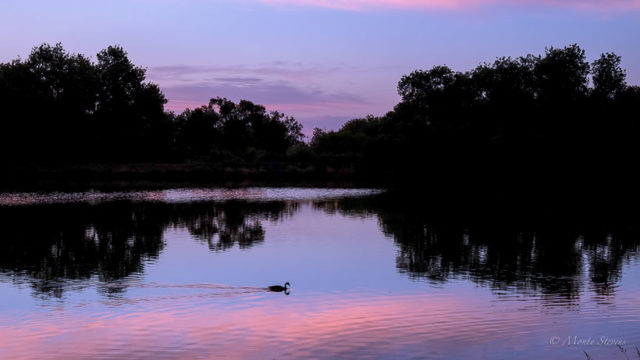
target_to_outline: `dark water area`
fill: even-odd
[[[445,209],[422,197],[404,198],[370,189],[256,188],[194,188],[110,192],[0,193],[0,359],[264,359],[268,358],[465,359],[640,359],[640,222],[627,217],[581,212],[508,208],[497,212],[492,205],[469,212],[451,203]],[[267,286],[291,282],[290,293],[268,291]]]

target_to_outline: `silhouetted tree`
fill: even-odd
[[[604,54],[590,66],[582,49],[575,44],[562,48],[547,48],[542,56],[529,55],[517,58],[499,58],[492,63],[485,63],[468,72],[457,72],[446,66],[436,66],[428,70],[417,70],[403,77],[398,84],[398,92],[402,100],[393,110],[382,117],[365,121],[358,119],[348,122],[338,131],[316,131],[309,145],[324,163],[366,171],[365,177],[375,177],[397,187],[428,188],[478,194],[495,191],[510,192],[538,199],[597,189],[597,194],[611,196],[604,188],[622,192],[635,189],[630,164],[637,162],[638,147],[636,139],[640,134],[637,117],[639,101],[637,89],[626,85],[624,71],[620,66],[620,57],[612,53]],[[588,87],[590,74],[593,81],[593,88]]]
[[[211,157],[213,150],[220,146],[222,137],[222,123],[219,115],[211,104],[191,110],[187,109],[176,118],[177,129],[176,138],[177,143],[181,150],[184,157],[191,159],[208,159]]]
[[[0,121],[0,131],[7,136],[0,146],[0,160],[11,167],[75,165],[81,163],[119,163],[203,161],[207,162],[230,161],[237,163],[283,156],[289,147],[302,144],[302,126],[293,118],[275,111],[268,113],[264,107],[244,100],[237,104],[223,98],[214,98],[208,105],[177,115],[163,111],[167,100],[157,85],[146,82],[146,70],[132,63],[122,46],[111,46],[99,52],[95,64],[82,55],[70,54],[59,43],[54,46],[44,44],[33,49],[26,61],[19,59],[0,65],[0,105],[3,111]]]
[[[55,162],[76,161],[84,156],[83,151],[90,140],[77,134],[87,135],[88,119],[95,110],[96,96],[98,81],[94,68],[88,59],[81,55],[72,55],[66,52],[60,44],[52,46],[45,44],[33,49],[27,60],[17,60],[0,66],[0,105],[4,111],[0,125],[6,137],[3,142],[2,157],[5,161],[18,163],[27,162]]]
[[[588,76],[590,69],[589,63],[586,60],[585,51],[575,44],[561,49],[551,47],[546,49],[544,58],[543,56],[535,63],[534,70],[536,77],[538,89],[538,96],[541,101],[560,102],[564,102],[576,100],[587,95]]]
[[[594,95],[610,99],[614,98],[625,90],[626,86],[626,71],[620,67],[621,57],[613,53],[606,53],[601,55],[601,57],[592,63],[592,74],[594,89]]]
[[[171,134],[166,134],[169,130],[167,117],[164,113],[165,98],[157,85],[145,83],[145,70],[134,65],[129,59],[126,52],[119,46],[111,46],[98,53],[96,68],[99,75],[100,83],[96,113],[97,131],[99,138],[99,145],[102,159],[113,159],[117,161],[140,161],[152,159],[155,152],[170,145]]]
[[[211,165],[214,169],[249,168],[281,174],[285,168],[312,169],[312,173],[333,176],[347,174],[392,186],[463,190],[471,193],[512,190],[517,193],[564,194],[567,188],[583,191],[593,188],[635,189],[632,170],[640,147],[637,140],[640,132],[636,115],[640,101],[639,88],[627,85],[620,57],[612,53],[604,53],[590,65],[583,50],[575,44],[560,48],[548,47],[542,55],[529,55],[516,58],[502,57],[466,72],[455,71],[444,65],[425,70],[417,70],[401,78],[397,86],[401,101],[384,116],[353,119],[337,131],[315,131],[310,144],[303,143],[302,126],[293,118],[246,100],[237,103],[217,96],[204,106],[175,115],[164,111],[165,98],[157,85],[145,82],[145,70],[134,65],[121,47],[113,46],[99,52],[96,64],[81,55],[69,54],[61,47],[44,44],[33,50],[27,59],[0,64],[0,131],[7,136],[0,146],[0,159],[9,168],[70,165],[91,163],[192,162]]]
[[[225,98],[213,98],[208,105],[192,110],[188,110],[177,117],[178,129],[177,138],[179,144],[189,156],[211,159],[225,152],[249,160],[251,153],[257,151],[268,154],[284,155],[287,149],[302,142],[302,126],[294,119],[276,111],[267,112],[264,106],[258,105],[246,100],[242,100],[237,104]]]

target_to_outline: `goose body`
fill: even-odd
[[[269,286],[268,289],[269,291],[278,292],[288,291],[288,290],[290,286],[289,282],[287,282],[283,285],[285,286],[277,285]]]

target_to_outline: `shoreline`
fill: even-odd
[[[191,187],[217,186],[222,187],[251,187],[258,186],[281,187],[318,187],[337,188],[374,187],[378,188],[385,187],[381,182],[369,181],[351,171],[337,170],[327,167],[321,170],[313,166],[302,168],[291,164],[276,163],[258,166],[230,166],[222,164],[198,163],[137,163],[135,164],[105,164],[65,165],[57,167],[33,166],[17,167],[6,169],[0,180],[0,191],[17,191],[26,190],[43,191],[50,190],[117,189]]]

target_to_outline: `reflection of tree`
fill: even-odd
[[[317,202],[315,206],[331,213],[338,212],[349,215],[377,214],[383,232],[392,237],[398,247],[397,264],[398,271],[416,279],[426,279],[433,282],[444,282],[454,278],[466,278],[478,283],[485,284],[496,290],[513,289],[523,292],[540,292],[543,297],[558,295],[576,299],[584,283],[583,275],[589,279],[595,291],[602,296],[612,295],[621,273],[623,261],[640,256],[640,239],[637,232],[618,227],[609,232],[602,230],[599,222],[592,222],[582,225],[574,220],[556,221],[540,221],[533,225],[513,222],[506,216],[498,219],[481,213],[472,221],[460,221],[454,216],[442,216],[433,211],[428,211],[423,203],[410,206],[406,201],[402,203],[382,197]]]
[[[196,239],[207,242],[212,250],[226,250],[237,244],[243,250],[264,241],[263,219],[275,221],[296,211],[295,203],[274,202],[256,203],[241,202],[176,204],[120,201],[103,203],[95,205],[73,204],[9,207],[0,207],[0,218],[2,222],[2,235],[0,239],[3,248],[0,252],[0,271],[11,274],[15,280],[28,282],[38,294],[60,296],[76,280],[86,281],[94,278],[102,282],[113,282],[144,270],[144,263],[157,257],[164,246],[163,234],[168,227],[185,227]],[[122,291],[126,286],[104,286],[105,291],[110,293]]]
[[[293,202],[257,202],[251,203],[240,201],[231,201],[212,208],[209,204],[195,204],[181,212],[181,221],[195,238],[208,244],[209,248],[213,251],[227,250],[237,244],[242,250],[263,242],[265,233],[260,221],[267,220],[280,220],[283,216],[293,214],[297,208],[297,204]],[[194,216],[188,216],[195,213],[200,215]]]
[[[97,275],[100,280],[105,281],[121,278],[133,273],[143,271],[143,260],[157,256],[163,246],[162,237],[164,226],[162,221],[154,214],[150,214],[145,207],[129,203],[110,203],[98,206],[76,205],[32,206],[27,207],[1,208],[0,213],[3,224],[2,228],[4,249],[0,254],[0,270],[23,274],[38,292],[61,296],[65,279],[87,279]]]
[[[639,244],[638,233],[632,230],[623,228],[623,229],[618,228],[611,232],[605,232],[601,231],[596,234],[598,236],[586,236],[580,240],[583,244],[584,251],[587,256],[589,269],[589,275],[596,293],[605,296],[611,295],[615,291],[616,285],[620,280],[622,266],[638,256]]]

